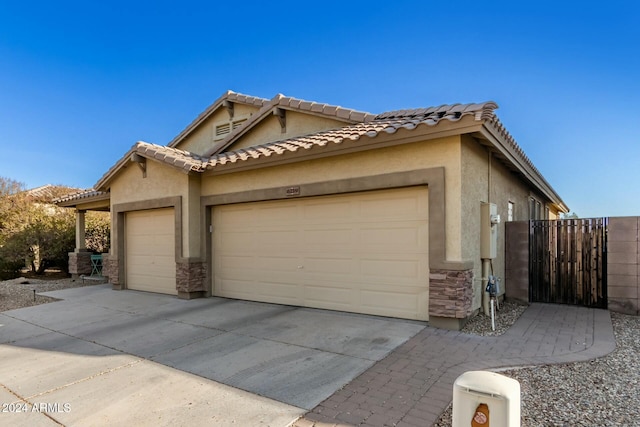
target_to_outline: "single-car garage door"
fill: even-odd
[[[125,226],[126,287],[130,289],[170,294],[177,294],[176,284],[174,208],[167,208],[130,212],[126,213]]]
[[[421,320],[428,320],[428,187],[407,188],[328,196],[218,206],[213,209],[213,293],[217,296]]]

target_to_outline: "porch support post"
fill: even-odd
[[[76,210],[76,228],[75,233],[76,239],[74,252],[69,252],[69,260],[68,269],[72,277],[76,279],[83,275],[90,275],[92,271],[91,262],[91,253],[86,249],[85,234],[85,210]]]
[[[76,210],[76,224],[75,237],[76,235],[75,250],[77,252],[82,252],[86,251],[85,228],[86,228],[85,223],[85,216],[86,210]]]

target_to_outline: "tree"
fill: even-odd
[[[74,190],[63,186],[46,186],[46,192],[38,191],[36,195],[24,190],[24,185],[10,179],[0,177],[0,271],[17,271],[28,263],[33,271],[42,274],[47,267],[56,266],[66,271],[68,267],[68,253],[75,249],[75,214],[73,210],[57,207],[51,203],[52,199],[68,193]],[[86,220],[87,249],[98,252],[107,252],[109,248],[109,239],[110,231],[109,214],[104,212],[88,212]]]
[[[22,222],[22,214],[27,205],[27,201],[24,192],[24,185],[14,180],[8,178],[0,177],[0,247],[2,247],[8,237],[21,230]]]
[[[2,245],[0,249],[0,257],[4,262],[5,266],[14,268],[18,266],[24,267],[26,262],[30,263],[32,270],[42,274],[46,268],[54,265],[66,270],[68,261],[68,253],[74,249],[75,243],[75,219],[73,211],[46,204],[25,200],[20,197],[7,216],[8,220],[3,228]]]
[[[570,213],[565,213],[561,215],[561,219],[579,219],[579,216],[574,212],[568,212]]]

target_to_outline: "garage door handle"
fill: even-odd
[[[301,265],[299,265],[298,264],[297,269],[302,269],[305,267]]]

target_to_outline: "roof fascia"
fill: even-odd
[[[56,203],[57,206],[61,207],[76,208],[80,210],[103,210],[104,208],[109,209],[110,193],[104,193],[98,195],[77,199],[70,200]]]
[[[108,191],[108,184],[118,175],[120,171],[128,165],[130,158],[132,154],[136,153],[135,146],[133,146],[130,150],[111,167],[100,179],[94,186],[95,189],[99,191]]]
[[[229,162],[223,165],[218,165],[213,168],[203,172],[204,176],[211,176],[263,168],[310,160],[347,154],[374,149],[391,147],[404,144],[441,138],[475,132],[480,129],[482,123],[470,119],[456,122],[439,123],[436,127],[424,126],[419,126],[414,129],[400,129],[393,134],[380,134],[373,138],[364,135],[356,141],[346,141],[339,144],[332,144],[321,147],[317,146],[307,149],[300,149],[294,152],[286,152],[282,154],[267,157],[263,156],[256,159],[249,159],[234,163]]]
[[[186,174],[191,175],[199,173],[200,172],[188,170],[181,166],[170,162],[164,161],[160,158],[155,157],[145,152],[138,150],[139,143],[137,143],[113,166],[109,170],[94,186],[96,190],[103,191],[107,191],[109,187],[110,182],[119,174],[121,170],[129,166],[130,163],[133,162],[133,156],[140,156],[146,159],[155,161],[164,165],[172,167],[181,171]]]

